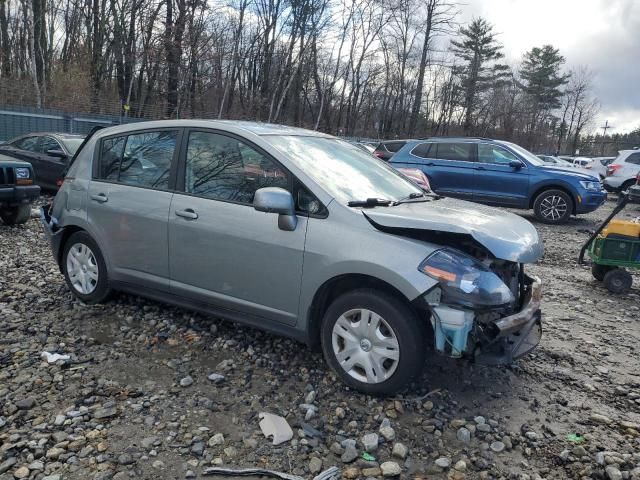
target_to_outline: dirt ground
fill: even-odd
[[[545,283],[542,344],[529,356],[510,367],[483,367],[431,356],[421,382],[395,399],[371,398],[344,388],[324,363],[320,354],[290,340],[147,300],[120,294],[101,306],[86,306],[72,298],[51,256],[37,218],[20,227],[0,226],[0,479],[167,479],[200,478],[208,466],[263,467],[310,478],[326,468],[338,465],[344,478],[395,476],[402,478],[640,479],[640,361],[637,354],[640,337],[640,276],[630,294],[614,296],[592,278],[589,268],[576,266],[579,247],[614,206],[613,200],[595,213],[575,218],[565,226],[536,225],[546,246],[543,260],[529,269]],[[284,415],[294,430],[294,440],[274,447],[262,434],[258,424],[260,411]],[[69,360],[48,364],[39,355],[44,351],[71,355]],[[377,433],[379,442],[369,446],[371,457],[364,458],[363,436]],[[639,207],[630,207],[625,214],[640,217]],[[225,379],[209,380],[211,374],[221,374]],[[386,418],[391,428],[380,428]]]

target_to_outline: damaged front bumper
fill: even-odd
[[[515,360],[529,353],[539,344],[542,334],[541,312],[540,307],[542,292],[541,280],[536,277],[525,276],[520,299],[520,309],[515,313],[503,316],[496,312],[479,312],[459,307],[431,303],[431,322],[434,330],[436,351],[452,357],[464,357],[471,358],[477,363],[489,365],[511,364]]]
[[[60,266],[63,233],[63,229],[57,225],[57,220],[50,215],[51,208],[51,204],[48,204],[40,208],[40,221],[44,232],[57,263]]]

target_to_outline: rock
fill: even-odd
[[[392,454],[393,456],[404,460],[407,457],[408,453],[408,449],[404,444],[400,443],[395,443],[393,447]]]
[[[101,408],[98,409],[93,412],[93,418],[98,419],[102,419],[112,417],[117,415],[118,414],[117,409],[115,406],[111,406],[113,407]]]
[[[485,423],[481,424],[476,425],[476,429],[480,432],[487,433],[491,432],[491,427],[489,424]]]
[[[338,419],[344,419],[346,414],[344,409],[341,407],[337,407],[335,411],[335,414]]]
[[[184,388],[187,387],[191,386],[194,382],[193,378],[191,376],[187,376],[179,380],[179,382],[180,386]]]
[[[602,414],[597,413],[593,413],[589,416],[589,420],[590,420],[595,423],[608,425],[612,423],[613,423],[612,419]]]
[[[165,466],[164,462],[163,462],[160,460],[156,460],[152,463],[152,467],[156,469],[163,469]]]
[[[358,453],[355,447],[349,446],[345,448],[344,452],[341,457],[341,461],[344,463],[349,463],[353,462],[357,457],[358,459]]]
[[[32,462],[28,465],[29,470],[36,470],[40,471],[44,470],[44,463],[41,461],[37,460]]]
[[[60,456],[61,455],[65,453],[65,450],[62,448],[54,447],[46,451],[46,458],[52,460],[57,460]]]
[[[118,464],[123,465],[130,465],[134,463],[135,463],[135,461],[132,455],[128,453],[123,453],[118,456],[117,460]]]
[[[27,397],[27,398],[22,399],[15,402],[16,407],[21,410],[28,410],[32,408],[36,403],[35,399],[31,397]]]
[[[528,431],[525,433],[525,437],[530,440],[533,441],[537,441],[538,437],[538,433],[532,431]]]
[[[215,384],[219,384],[225,381],[225,376],[221,374],[215,373],[211,373],[213,374],[208,375],[207,379]]]
[[[577,446],[572,449],[572,454],[577,457],[579,458],[585,456],[589,455],[588,454],[586,450],[583,446]]]
[[[388,426],[384,426],[379,429],[379,432],[386,441],[391,441],[395,440],[395,435],[396,437],[395,431],[392,427]]]
[[[185,478],[189,479],[194,478],[196,478],[196,474],[191,470],[187,470],[185,474]]]
[[[153,447],[158,441],[158,437],[154,436],[150,436],[152,437],[147,437],[142,440],[141,443],[142,447],[148,450],[149,449]]]
[[[202,456],[204,452],[205,448],[205,443],[201,441],[197,442],[195,442],[191,447],[191,451],[194,455],[198,456]]]
[[[492,442],[490,446],[491,450],[497,453],[500,453],[504,451],[505,449],[505,445],[503,442],[499,441],[494,441],[496,442]]]
[[[208,442],[208,445],[211,447],[216,446],[223,445],[225,441],[224,435],[221,433],[217,433],[211,437]]]
[[[384,477],[394,477],[400,475],[402,471],[400,466],[396,462],[388,461],[381,464],[380,467],[381,472]]]
[[[315,474],[319,473],[322,469],[323,463],[321,459],[317,457],[312,457],[310,461],[308,466],[310,473]]]
[[[305,399],[305,403],[308,404],[313,404],[316,398],[316,393],[315,391],[311,391],[306,395]]]
[[[62,478],[60,474],[51,474],[53,475],[49,475],[42,478],[41,480],[62,480]]]
[[[453,466],[454,470],[461,472],[465,472],[467,468],[467,465],[465,461],[464,460],[460,460]]]
[[[437,467],[444,469],[448,469],[449,468],[451,464],[451,460],[449,458],[445,457],[441,457],[437,459],[434,462]]]
[[[11,457],[4,461],[4,462],[0,463],[0,474],[1,474],[7,471],[11,468],[17,463],[17,459],[15,457]]]
[[[28,468],[26,466],[22,466],[15,470],[13,474],[16,479],[21,479],[28,478],[30,472]]]
[[[605,468],[605,472],[609,480],[622,480],[623,477],[621,472],[617,467],[610,465]]]
[[[379,440],[378,434],[374,433],[370,433],[365,435],[364,435],[362,439],[362,443],[366,452],[374,452],[378,448],[378,444]]]
[[[464,443],[469,443],[471,440],[471,433],[467,428],[463,427],[459,428],[456,435],[458,440]]]
[[[356,467],[352,467],[345,469],[342,473],[342,477],[348,479],[355,479],[359,477],[360,475],[360,469]]]
[[[231,446],[229,447],[228,447],[223,450],[225,455],[229,458],[232,459],[236,457],[237,457],[237,450],[235,447]]]
[[[61,414],[57,415],[56,416],[54,420],[54,425],[59,426],[63,425],[66,419],[65,415],[59,415]]]

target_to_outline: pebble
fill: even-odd
[[[344,463],[349,463],[353,462],[357,457],[358,459],[358,453],[356,449],[353,447],[349,446],[345,448],[344,452],[341,457],[341,461]]]
[[[27,397],[27,398],[22,399],[15,402],[16,407],[21,410],[27,410],[33,408],[33,407],[36,403],[35,399],[31,397]]]
[[[379,440],[378,434],[374,433],[370,433],[365,435],[364,435],[362,439],[362,443],[366,452],[374,452],[378,448],[378,444]]]
[[[224,435],[221,433],[217,433],[211,437],[210,438],[207,444],[211,447],[216,446],[223,445],[225,441]]]
[[[589,417],[589,419],[593,422],[600,424],[606,424],[608,425],[614,422],[611,419],[605,415],[597,413],[592,413]]]
[[[492,442],[490,446],[491,450],[497,453],[503,452],[505,449],[505,445],[503,442],[499,441],[494,441],[496,442]]]
[[[117,410],[115,406],[111,406],[113,407],[102,408],[98,409],[97,410],[93,412],[93,418],[96,419],[102,419],[112,417],[117,415]]]
[[[321,459],[317,457],[312,457],[310,461],[309,462],[309,466],[308,466],[310,473],[315,474],[319,473],[322,469],[323,463]]]
[[[463,428],[459,428],[456,435],[458,440],[464,443],[469,443],[471,440],[471,432],[465,427],[461,427]]]
[[[404,460],[407,457],[408,453],[408,449],[404,444],[400,443],[395,443],[393,447],[392,454],[393,456]]]
[[[15,470],[13,474],[16,479],[23,479],[28,477],[30,473],[29,468],[25,467],[27,466],[22,466]]]
[[[400,466],[396,462],[388,461],[381,464],[380,467],[381,472],[384,477],[394,477],[400,475],[402,471]]]
[[[216,373],[212,373],[207,376],[209,381],[213,382],[215,384],[219,384],[225,381],[225,376],[221,374]]]
[[[443,469],[445,469],[449,468],[451,464],[451,460],[449,458],[445,457],[441,457],[437,459],[434,461],[435,465]]]
[[[379,429],[379,431],[383,438],[387,441],[391,441],[395,440],[396,435],[395,431],[392,427],[388,426],[384,426]]]
[[[622,480],[623,476],[621,472],[617,467],[610,465],[605,468],[605,472],[609,480]]]
[[[190,376],[186,376],[186,377],[181,378],[179,382],[180,386],[184,388],[187,387],[191,386],[194,382],[193,378]]]

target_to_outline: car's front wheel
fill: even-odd
[[[106,299],[110,292],[105,261],[97,244],[87,232],[76,232],[70,236],[65,245],[63,253],[62,264],[65,280],[73,294],[85,303],[93,304],[98,303]]]
[[[5,225],[24,224],[29,220],[31,213],[31,206],[28,204],[24,204],[11,207],[7,207],[0,210],[0,217]]]
[[[323,353],[328,363],[344,383],[355,389],[368,394],[391,394],[403,388],[421,373],[424,365],[425,349],[424,339],[415,314],[404,302],[384,292],[368,289],[362,289],[346,293],[334,300],[325,313],[321,329]]]
[[[557,224],[566,223],[572,214],[573,204],[571,197],[565,191],[554,189],[541,192],[535,199],[533,207],[536,218],[542,222],[550,224]]]

